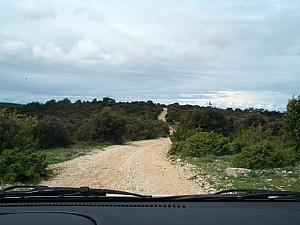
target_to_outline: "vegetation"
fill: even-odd
[[[284,118],[286,131],[287,131],[287,139],[291,142],[290,145],[294,147],[296,149],[298,153],[298,157],[300,158],[300,96],[297,98],[290,99],[287,106],[287,111]]]
[[[198,157],[209,155],[223,155],[228,154],[230,150],[228,145],[229,141],[229,139],[219,134],[212,132],[195,132],[195,133],[181,142],[176,146],[176,150],[172,151],[181,150],[183,155],[187,156]]]
[[[228,176],[224,173],[225,169],[229,167],[233,167],[232,159],[235,155],[217,156],[210,155],[203,157],[185,157],[182,159],[185,163],[189,163],[197,167],[199,175],[209,182],[212,188],[216,190],[233,189],[231,188],[244,189],[258,189],[281,190],[300,191],[300,185],[299,181],[300,177],[300,161],[294,166],[287,166],[279,168],[259,169],[252,170],[247,176],[238,177]]]
[[[180,155],[186,157],[192,157],[203,158],[209,155],[220,156],[226,155],[231,156],[232,166],[254,169],[271,168],[275,168],[287,166],[294,166],[297,162],[297,158],[296,151],[299,155],[300,111],[300,100],[299,97],[290,100],[287,106],[287,111],[285,114],[278,112],[252,108],[244,110],[237,109],[235,110],[229,108],[225,110],[211,107],[187,106],[181,106],[177,104],[169,105],[168,110],[169,113],[168,118],[169,123],[177,124],[176,132],[171,136],[172,144],[170,154],[175,155]]]
[[[29,180],[38,179],[46,175],[47,162],[44,153],[31,150],[10,149],[6,149],[1,152],[0,157],[0,169],[1,179],[0,177],[2,183],[13,183],[18,181],[25,182]]]
[[[275,168],[286,166],[291,166],[295,165],[296,159],[294,152],[291,150],[282,148],[275,143],[267,140],[264,140],[259,142],[248,147],[243,148],[241,152],[234,157],[233,162],[234,166],[254,169]]]
[[[169,125],[156,119],[162,109],[162,105],[151,102],[117,102],[109,97],[102,100],[84,101],[79,100],[73,103],[67,99],[59,101],[51,100],[43,104],[35,102],[26,105],[14,104],[0,104],[0,166],[1,182],[7,183],[14,182],[24,182],[34,179],[39,179],[47,175],[47,165],[73,158],[93,150],[95,146],[100,147],[111,144],[121,144],[127,141],[165,137],[169,134]],[[168,106],[167,122],[176,130],[171,137],[172,143],[170,154],[181,157],[201,167],[205,167],[205,173],[211,172],[211,176],[221,180],[223,184],[234,185],[231,187],[243,187],[243,180],[250,183],[248,187],[257,187],[253,182],[269,187],[263,179],[277,179],[290,187],[299,188],[294,181],[300,178],[299,166],[300,162],[300,97],[289,100],[286,113],[251,108],[243,110],[239,109],[220,109],[216,108],[174,104]],[[225,167],[241,167],[253,169],[248,177],[238,178],[226,177],[223,172]],[[272,170],[279,172],[268,178]],[[288,178],[293,180],[287,185]],[[271,182],[275,189],[278,185]],[[288,175],[282,171],[291,171]]]
[[[45,155],[47,164],[54,164],[64,162],[64,161],[74,159],[74,158],[88,154],[93,151],[96,150],[102,149],[108,145],[108,143],[97,143],[93,144],[89,143],[77,143],[67,147],[61,148],[57,148],[45,149],[42,151]]]
[[[60,162],[88,152],[92,150],[94,146],[102,146],[110,144],[121,144],[125,141],[147,139],[167,136],[169,131],[166,124],[156,119],[162,109],[161,106],[150,101],[146,102],[122,102],[116,103],[115,99],[107,98],[103,98],[102,102],[97,100],[83,102],[79,100],[74,103],[67,99],[59,101],[51,100],[44,104],[36,102],[30,103],[26,105],[14,104],[0,104],[0,180],[5,183],[23,182],[35,179],[39,179],[47,174],[46,166],[50,163]]]

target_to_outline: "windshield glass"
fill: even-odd
[[[205,194],[228,189],[256,189],[300,191],[300,75],[300,2],[296,0],[229,1],[225,0],[199,1],[156,0],[148,1],[126,0],[97,1],[1,0],[0,5],[0,186],[5,187],[15,184],[39,184],[53,186],[103,188],[152,195]]]

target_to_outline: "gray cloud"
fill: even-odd
[[[243,93],[239,95],[232,95],[238,103],[240,98],[249,94],[249,100],[253,92],[263,95],[267,93],[280,93],[266,98],[271,103],[264,106],[272,108],[283,104],[278,96],[291,96],[299,91],[300,79],[299,75],[300,23],[300,4],[297,0],[278,1],[213,1],[153,1],[146,3],[131,0],[125,3],[116,0],[108,2],[88,1],[41,1],[27,0],[21,1],[0,2],[0,101],[7,99],[27,101],[39,96],[79,96],[86,97],[107,95],[121,99],[148,98],[175,101],[179,99],[181,94],[203,94],[211,92],[224,91]],[[215,97],[224,105],[227,98]],[[250,103],[260,105],[261,97]],[[30,76],[28,82],[24,83],[23,76]]]

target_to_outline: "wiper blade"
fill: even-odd
[[[188,195],[172,196],[164,197],[165,201],[167,199],[171,201],[232,201],[255,200],[277,200],[300,201],[300,192],[280,191],[273,191],[258,189],[232,189],[228,190],[225,190],[217,192],[213,194]]]
[[[290,199],[300,200],[300,192],[286,191],[273,191],[261,189],[228,189],[230,190],[226,190],[220,191],[215,193],[215,195],[232,195],[237,194],[240,198],[247,199]]]
[[[130,192],[114,190],[110,189],[92,189],[88,187],[82,187],[78,188],[70,187],[53,187],[34,185],[17,185],[11,186],[0,190],[0,198],[13,197],[18,197],[22,198],[27,197],[80,197],[104,197],[108,195],[127,196],[135,197],[140,198],[150,198],[153,196],[139,194]]]

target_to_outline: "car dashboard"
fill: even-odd
[[[75,202],[59,201],[39,201],[23,202],[14,202],[0,203],[0,224],[7,225],[80,225],[142,225],[168,224],[179,225],[185,224],[210,225],[284,225],[300,225],[300,202],[291,202],[287,201],[279,202],[250,201],[236,202],[220,202],[216,201],[212,202],[134,202],[108,202],[79,201]]]

